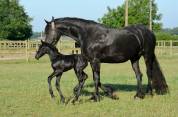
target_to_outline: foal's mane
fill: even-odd
[[[53,51],[59,53],[57,48],[54,46],[45,42],[43,42],[43,46],[44,45],[48,47]]]

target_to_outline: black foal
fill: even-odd
[[[78,98],[80,94],[80,92],[83,86],[85,81],[88,77],[86,73],[83,71],[86,67],[88,64],[87,60],[81,55],[74,54],[72,55],[62,55],[62,54],[58,52],[57,48],[49,44],[42,41],[41,42],[42,44],[40,45],[35,57],[37,59],[41,58],[43,55],[48,54],[51,62],[51,65],[54,71],[48,78],[49,90],[49,92],[52,98],[54,98],[53,90],[52,89],[51,82],[52,78],[56,76],[56,87],[58,91],[61,98],[61,102],[65,103],[65,99],[60,89],[60,80],[63,73],[64,72],[65,72],[72,69],[73,68],[78,79],[79,84],[74,88],[74,94],[75,96],[73,102],[74,102],[79,99]]]

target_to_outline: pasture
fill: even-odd
[[[102,64],[101,69],[101,82],[108,85],[114,87],[116,93],[120,100],[113,100],[107,97],[101,92],[101,96],[102,98],[100,102],[93,102],[88,100],[94,90],[91,69],[89,65],[85,71],[90,76],[86,81],[85,86],[80,97],[80,101],[74,105],[70,103],[68,105],[64,105],[59,103],[59,97],[55,88],[54,79],[53,80],[53,89],[57,97],[56,100],[52,100],[48,92],[47,77],[52,71],[50,66],[50,62],[47,57],[44,58],[38,61],[31,59],[28,64],[25,60],[4,61],[0,61],[0,116],[3,117],[70,117],[134,117],[176,117],[178,112],[178,61],[177,56],[169,57],[163,56],[158,58],[159,62],[166,77],[166,79],[170,89],[170,94],[162,96],[156,95],[152,96],[147,96],[142,100],[137,99],[137,101],[133,98],[136,92],[136,82],[135,75],[131,67],[130,62],[119,64]],[[64,74],[61,81],[61,88],[66,98],[72,97],[73,88],[76,84],[77,80],[72,70]],[[143,84],[145,89],[147,82],[147,77],[145,73],[145,65],[143,59],[140,62],[141,69],[143,74]]]

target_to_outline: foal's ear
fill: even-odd
[[[41,40],[41,43],[44,44],[44,42],[45,41]]]

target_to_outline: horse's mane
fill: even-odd
[[[61,22],[70,21],[74,21],[83,23],[88,24],[101,25],[99,26],[105,27],[106,27],[106,26],[100,23],[98,23],[92,20],[88,20],[80,18],[74,17],[62,17],[64,18],[59,18],[55,19],[55,22],[59,22],[63,21]]]

